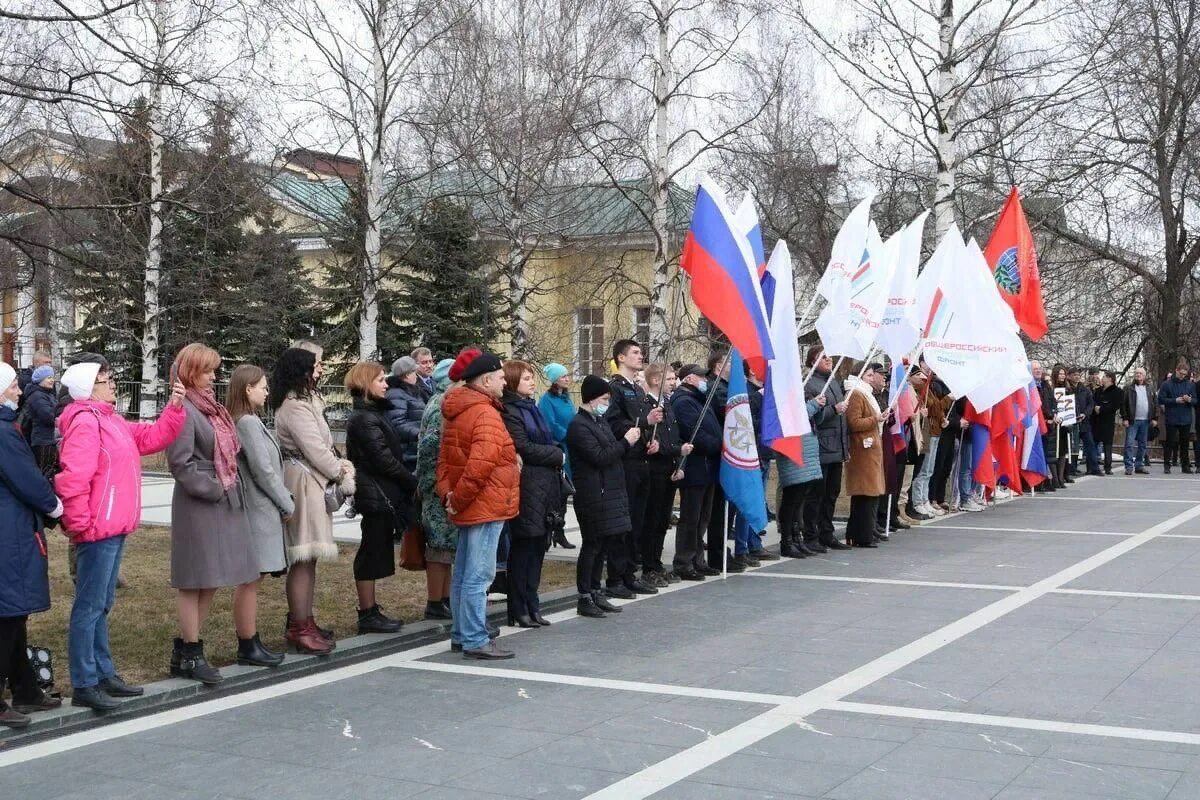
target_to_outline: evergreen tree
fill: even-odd
[[[413,222],[413,242],[406,259],[407,270],[397,297],[397,313],[402,322],[400,329],[407,341],[427,347],[440,356],[452,356],[468,345],[484,345],[494,337],[496,322],[495,299],[487,278],[487,255],[477,239],[475,227],[467,210],[450,202],[438,200],[430,204]]]
[[[330,360],[348,363],[357,360],[359,349],[359,319],[362,312],[362,280],[365,258],[364,246],[366,223],[363,188],[360,180],[345,179],[346,197],[338,218],[323,220],[324,235],[332,255],[322,263],[322,282],[319,304],[324,309],[321,341]],[[377,339],[380,353],[385,361],[408,353],[413,345],[398,323],[401,313],[385,279],[377,297],[378,315]],[[388,263],[385,248],[384,272],[390,272],[393,264]]]

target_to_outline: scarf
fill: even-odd
[[[533,400],[522,398],[513,403],[519,412],[529,439],[533,443],[549,445],[554,444],[552,437],[543,417]]]
[[[882,412],[872,389],[866,382],[854,376],[849,376],[846,381],[846,388],[852,392],[857,392],[864,396],[875,415],[881,415]],[[877,425],[881,434],[882,432],[882,424]]]
[[[238,473],[237,456],[240,450],[240,443],[234,423],[227,409],[217,401],[214,392],[210,389],[203,392],[189,388],[186,393],[186,398],[206,417],[213,428],[215,436],[214,451],[214,463],[216,476],[225,491],[230,490],[236,482]]]

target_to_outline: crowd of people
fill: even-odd
[[[60,376],[43,353],[27,371],[0,363],[0,688],[12,690],[12,706],[0,701],[0,725],[27,726],[30,714],[62,703],[39,686],[26,656],[27,617],[50,608],[46,529],[58,527],[70,541],[75,589],[67,637],[72,704],[106,712],[144,691],[123,681],[113,662],[108,630],[127,538],[141,523],[141,457],[164,450],[173,482],[170,570],[178,629],[169,660],[170,674],[215,686],[223,676],[207,659],[201,633],[218,589],[231,587],[238,663],[273,668],[286,658],[263,644],[258,632],[257,596],[264,577],[283,577],[287,599],[286,642],[296,652],[326,656],[336,648],[335,632],[318,624],[313,607],[319,563],[338,558],[332,517],[350,502],[362,536],[353,562],[359,633],[395,633],[402,625],[377,603],[376,582],[395,575],[397,542],[415,542],[427,581],[426,619],[450,621],[452,650],[474,659],[512,659],[486,615],[489,589],[505,588],[508,624],[530,629],[549,625],[538,599],[543,563],[550,546],[574,548],[565,531],[569,502],[578,521],[577,612],[599,620],[622,611],[611,599],[653,594],[677,581],[699,581],[781,558],[813,558],[832,550],[878,547],[896,532],[952,511],[983,512],[996,493],[973,480],[969,407],[920,361],[906,375],[919,403],[898,447],[889,426],[888,369],[881,363],[856,364],[843,381],[819,345],[807,351],[806,409],[813,431],[803,437],[803,464],[759,446],[765,486],[770,463],[777,464],[779,555],[764,548],[763,535],[726,502],[718,479],[729,374],[728,359],[715,355],[707,365],[646,363],[639,343],[625,338],[613,346],[614,375],[583,377],[575,402],[570,372],[561,364],[536,365],[471,348],[440,362],[424,347],[392,363],[356,362],[344,376],[352,403],[343,452],[335,444],[319,386],[325,368],[321,345],[302,340],[282,353],[272,370],[242,364],[231,371],[223,403],[215,392],[221,354],[198,342],[180,349],[171,368],[169,400],[154,423],[127,421],[118,411],[113,369],[102,354],[79,354]],[[1056,366],[1048,373],[1031,364],[1048,427],[1042,442],[1049,474],[1035,491],[1056,491],[1073,482],[1081,461],[1090,475],[1111,474],[1117,418],[1126,429],[1123,464],[1126,475],[1147,471],[1147,443],[1165,426],[1165,468],[1192,472],[1187,443],[1200,398],[1184,363],[1156,389],[1141,368],[1123,390],[1109,373]],[[762,388],[748,372],[751,415],[761,437]],[[838,536],[835,513],[842,492],[851,498],[844,536]],[[674,558],[664,561],[665,541],[674,524]],[[263,420],[267,407],[273,410],[273,431]]]

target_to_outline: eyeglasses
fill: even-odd
[[[111,377],[105,379],[95,381],[96,385],[106,385],[115,386],[117,382]]]

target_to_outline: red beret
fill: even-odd
[[[475,359],[482,355],[482,351],[475,348],[470,348],[462,350],[455,359],[453,364],[448,371],[448,377],[453,382],[460,381],[465,370]]]

